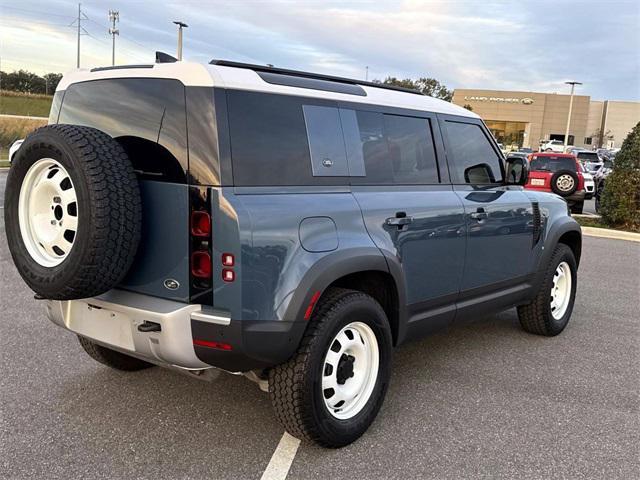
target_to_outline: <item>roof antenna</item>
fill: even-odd
[[[155,58],[155,62],[158,63],[173,63],[178,61],[178,59],[166,53],[160,51],[156,51]]]

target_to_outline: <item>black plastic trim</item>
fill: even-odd
[[[128,69],[149,69],[155,66],[152,64],[134,64],[130,65],[122,65],[102,67],[96,67],[91,69],[90,72],[96,72],[113,70]]]
[[[272,84],[324,91],[361,96],[367,96],[366,92],[358,85],[321,79],[311,78],[268,72],[256,72],[265,82]]]

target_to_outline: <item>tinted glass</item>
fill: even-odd
[[[600,159],[596,152],[578,152],[577,154],[577,158],[581,160],[586,160],[594,162],[600,162]]]
[[[303,105],[303,110],[307,132],[312,165],[313,176],[345,176],[349,174],[345,147],[338,108],[312,105]]]
[[[479,184],[498,183],[502,181],[501,160],[492,147],[489,140],[479,125],[450,121],[445,122],[447,142],[447,154],[454,183],[464,183]]]
[[[366,177],[356,183],[365,184],[402,184],[406,185],[415,184],[431,184],[439,182],[435,151],[429,119],[383,114],[372,112],[357,111],[357,117],[362,155],[364,159]]]
[[[176,80],[160,79],[109,79],[92,81],[74,84],[68,87],[65,94],[57,123],[89,126],[100,130],[119,140],[127,151],[138,173],[154,179],[186,183],[187,157],[186,118],[184,99],[184,86]]]
[[[311,103],[300,97],[267,94],[255,92],[229,91],[227,96],[234,185],[239,186],[323,185],[347,182],[331,177],[313,177],[310,153],[302,104]]]
[[[530,163],[530,169],[533,171],[543,171],[556,172],[560,170],[569,170],[576,171],[576,161],[571,157],[543,156],[538,156],[534,155]]]
[[[388,145],[393,174],[393,183],[398,184],[424,184],[439,183],[433,139],[431,133],[430,123],[428,119],[390,115],[384,115],[384,127]]]

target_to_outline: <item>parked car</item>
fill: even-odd
[[[564,144],[562,141],[556,140],[550,140],[549,142],[541,144],[540,151],[547,152],[553,152],[562,153],[564,150]]]
[[[518,152],[521,152],[529,154],[534,152],[535,151],[531,148],[527,147],[520,147],[518,150]]]
[[[586,167],[587,171],[593,175],[603,166],[603,162],[596,152],[590,151],[582,150],[575,153],[578,160]]]
[[[586,195],[585,184],[581,166],[574,155],[566,154],[545,153],[534,153],[530,158],[529,169],[529,177],[525,187],[528,190],[552,192],[565,199],[570,208],[572,213],[582,214],[584,202]]]
[[[582,175],[584,179],[585,196],[585,200],[589,200],[593,198],[595,191],[595,183],[593,175],[589,172],[583,164],[579,164],[582,170]]]
[[[506,156],[507,159],[519,158],[520,159],[527,160],[529,155],[529,154],[525,152],[515,151],[513,152],[509,152]]]
[[[43,303],[49,320],[77,335],[86,354],[112,368],[129,371],[161,365],[205,380],[215,368],[246,375],[269,393],[276,416],[289,433],[331,448],[346,445],[362,435],[377,416],[389,385],[394,346],[449,325],[517,306],[524,330],[549,337],[565,329],[573,308],[581,250],[581,229],[558,196],[524,189],[528,165],[519,158],[505,161],[481,118],[464,108],[411,91],[364,81],[216,60],[208,65],[182,62],[100,68],[64,75],[56,90],[49,124],[28,136],[8,173],[4,213],[8,245],[17,270]]]
[[[9,153],[8,158],[10,163],[12,162],[15,155],[18,150],[24,141],[24,139],[20,139],[14,142],[13,142],[9,149]]]

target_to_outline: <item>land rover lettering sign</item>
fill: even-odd
[[[467,101],[488,102],[504,103],[511,104],[519,104],[530,105],[534,103],[533,99],[528,97],[522,98],[500,97],[474,96],[466,96],[463,98]]]

